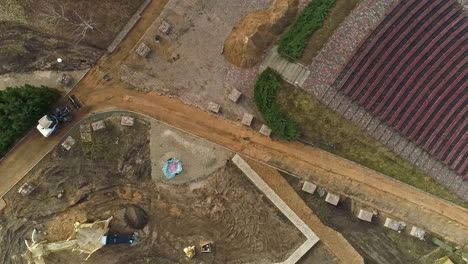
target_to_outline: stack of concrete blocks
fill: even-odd
[[[167,35],[171,32],[172,27],[166,20],[162,20],[161,23],[160,28],[159,26],[159,31]]]
[[[36,188],[35,186],[29,183],[26,183],[24,184],[19,188],[18,193],[22,195],[22,196],[26,196],[32,193]]]
[[[62,147],[68,151],[71,149],[71,148],[76,142],[74,138],[70,136],[68,136],[65,141],[61,144]]]
[[[249,126],[251,126],[251,124],[253,120],[254,116],[248,113],[244,113],[241,123],[244,125]]]
[[[141,43],[137,49],[136,48],[136,53],[141,56],[144,57],[144,58],[148,56],[148,55],[151,51],[151,50],[145,43]]]
[[[236,89],[235,90],[234,88],[228,97],[232,102],[236,103],[239,99],[241,97],[242,93]]]
[[[311,194],[314,194],[315,190],[316,192],[317,187],[318,186],[314,184],[307,181],[305,181],[302,188],[303,191]]]
[[[369,211],[362,209],[360,209],[358,216],[358,218],[364,221],[370,222],[372,221],[373,213]]]
[[[81,138],[83,142],[90,142],[92,139],[91,130],[91,126],[88,124],[83,124],[85,125],[80,125],[80,130]]]
[[[259,132],[263,135],[268,137],[270,136],[272,131],[271,130],[269,127],[263,124],[262,127],[261,127]]]
[[[340,198],[338,195],[328,192],[326,197],[325,200],[327,202],[335,206],[337,206],[339,202]]]
[[[104,128],[106,127],[104,121],[102,120],[95,122],[91,124],[93,131],[97,131],[102,129],[106,129]]]
[[[424,230],[415,226],[413,226],[410,232],[410,236],[411,235],[421,240],[424,240],[426,234]]]
[[[220,109],[220,105],[216,103],[212,102],[209,102],[207,109],[212,112],[217,113],[219,113]]]
[[[123,116],[121,119],[121,124],[122,126],[126,126],[133,127],[134,125],[134,118],[126,116]]]
[[[395,220],[390,218],[386,218],[384,225],[384,226],[400,233],[406,226],[407,225],[403,222]]]

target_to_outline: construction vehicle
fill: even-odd
[[[55,115],[45,115],[39,120],[38,121],[37,129],[44,137],[48,137],[57,132],[59,128],[59,124],[63,122],[68,122],[72,120],[70,113],[70,111],[68,107],[64,106],[65,107],[60,107],[56,108],[55,113]]]

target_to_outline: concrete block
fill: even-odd
[[[370,222],[372,221],[373,213],[369,211],[362,209],[360,209],[358,216],[358,218],[364,221]]]
[[[251,126],[251,124],[253,120],[254,116],[248,113],[244,113],[241,123],[244,125],[249,126]]]
[[[325,201],[333,205],[337,206],[340,199],[340,197],[338,195],[328,192],[327,197],[326,195]]]
[[[385,227],[389,228],[398,232],[401,232],[406,226],[407,225],[403,222],[395,220],[390,218],[386,218],[384,225]]]
[[[415,226],[413,226],[410,232],[410,236],[411,235],[418,238],[418,239],[423,240],[425,239],[425,234],[426,234],[424,230]]]
[[[134,124],[134,119],[133,117],[123,116],[121,119],[121,125],[124,126],[133,126]]]
[[[220,109],[220,105],[216,103],[212,102],[209,102],[207,109],[212,112],[217,113],[219,113]]]
[[[99,121],[92,123],[91,127],[92,126],[93,131],[97,131],[102,129],[106,129],[104,128],[106,127],[104,121],[103,120]]]
[[[317,185],[314,184],[307,181],[305,181],[303,185],[302,190],[308,193],[313,194],[317,188]]]
[[[236,89],[233,89],[228,97],[229,99],[235,103],[238,101],[242,94],[241,92]]]
[[[70,136],[68,136],[65,141],[61,144],[62,147],[68,151],[70,150],[72,146],[76,143],[75,139]]]
[[[270,136],[272,131],[271,130],[269,127],[263,124],[259,132],[263,135],[267,136],[268,137]]]

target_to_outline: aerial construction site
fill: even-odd
[[[468,24],[466,1],[458,0],[229,0],[135,0],[67,1],[47,0],[0,0],[0,264],[156,263],[161,264],[295,264],[468,264],[468,173],[467,80],[466,53]]]

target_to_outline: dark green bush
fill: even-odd
[[[60,96],[58,91],[44,86],[36,87],[27,84],[21,87],[7,88],[6,90],[0,91],[0,156],[4,155],[14,142],[17,139],[21,137],[49,110],[50,106],[58,100]]]
[[[335,4],[335,0],[313,0],[302,10],[297,19],[285,34],[283,34],[279,41],[278,52],[284,57],[288,59],[296,59],[301,58],[312,34],[321,26],[329,11]]]
[[[281,85],[283,80],[281,79],[280,75],[268,67],[259,76],[255,84],[254,95],[254,100],[260,113],[261,113],[266,123],[279,138],[289,140],[296,139],[299,135],[299,127],[297,123],[289,119],[286,113],[282,111],[276,101],[276,92]]]

